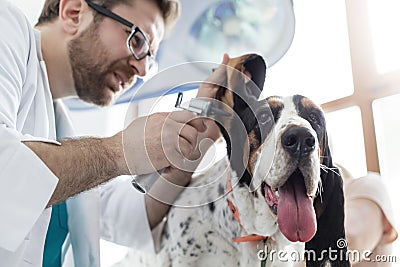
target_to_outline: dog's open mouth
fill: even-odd
[[[284,236],[289,240],[293,242],[306,242],[312,239],[316,232],[317,225],[316,224],[316,216],[314,211],[312,198],[307,195],[304,182],[304,178],[299,169],[296,169],[290,176],[284,185],[275,190],[271,189],[264,181],[262,185],[262,191],[268,204],[277,216],[278,227]]]

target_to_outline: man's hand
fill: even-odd
[[[214,99],[220,85],[223,85],[225,81],[227,78],[226,65],[228,64],[230,57],[226,54],[224,54],[223,59],[219,67],[209,76],[207,80],[202,83],[198,90],[197,96],[195,97],[200,98],[210,98]]]
[[[190,183],[193,171],[197,168],[204,155],[208,149],[220,135],[219,129],[213,120],[205,119],[204,123],[206,126],[206,130],[198,134],[196,149],[186,158],[184,165],[179,168],[175,166],[167,167],[161,175],[163,178],[158,179],[154,185],[151,188],[145,198],[147,210],[148,220],[151,228],[155,227],[163,218],[168,211],[171,204],[175,202],[176,197],[180,194],[184,187]]]
[[[175,111],[170,113],[155,113],[148,116],[139,118],[135,120],[124,130],[122,134],[124,155],[125,155],[126,164],[129,169],[127,174],[144,174],[156,171],[166,167],[173,166],[182,168],[185,161],[192,153],[195,149],[197,144],[198,133],[207,130],[203,119],[198,118],[190,112],[186,111]]]
[[[191,154],[184,160],[182,166],[176,166],[172,165],[164,170],[162,176],[172,183],[181,186],[186,186],[190,181],[192,175],[204,157],[205,154],[218,138],[220,135],[219,129],[213,120],[206,119],[204,122],[206,129],[205,131],[198,134],[197,143],[195,148]]]

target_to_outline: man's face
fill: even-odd
[[[93,23],[76,38],[70,41],[68,49],[76,92],[79,97],[84,101],[93,103],[97,105],[104,106],[114,103],[117,98],[127,89],[131,87],[135,81],[137,76],[144,76],[148,70],[149,58],[145,58],[139,61],[134,58],[126,45],[126,41],[131,31],[130,28],[108,17],[104,17],[99,23]],[[136,25],[144,31],[149,38],[151,46],[151,51],[154,56],[157,51],[158,47],[164,33],[164,25],[162,15],[154,1],[142,0],[136,0],[132,6],[122,5],[115,6],[111,11],[117,14]]]

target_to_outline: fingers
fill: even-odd
[[[228,65],[229,59],[230,59],[228,54],[224,54],[223,59],[219,67],[214,71],[213,72],[206,81],[208,82],[220,84],[225,80],[226,68],[227,63]]]
[[[177,122],[186,124],[190,125],[200,132],[204,132],[205,131],[207,127],[204,123],[205,118],[199,118],[191,112],[184,110],[182,111],[175,111],[170,114],[169,118]]]
[[[212,141],[216,141],[220,136],[220,132],[219,128],[215,122],[215,121],[208,119],[203,121],[206,127],[206,130],[200,134],[200,139],[208,138],[212,140]]]
[[[205,139],[216,140],[216,134],[211,126],[217,127],[213,121],[198,117],[187,111],[177,111],[169,113],[154,113],[146,117],[139,118],[132,122],[123,132],[123,138],[124,154],[127,165],[131,174],[143,174],[171,166],[182,168],[195,159],[199,159],[198,146],[199,141]],[[191,171],[195,168],[190,167]],[[192,165],[197,166],[198,163]]]
[[[213,120],[201,118],[198,118],[189,112],[178,111],[180,112],[172,112],[170,117],[171,119],[171,123],[175,124],[174,128],[179,127],[179,131],[167,137],[164,140],[168,141],[175,140],[175,150],[169,152],[172,154],[167,155],[169,161],[173,167],[187,171],[193,172],[199,164],[205,153],[220,135],[219,128]],[[190,120],[187,122],[184,120]]]
[[[182,154],[186,157],[188,157],[193,151],[196,147],[197,145],[198,131],[193,127],[187,124],[180,129],[179,134],[179,145],[182,151]]]
[[[226,79],[226,66],[228,63],[230,58],[229,58],[228,54],[224,54],[223,59],[220,65],[208,78],[205,82],[204,81],[200,87],[199,86],[197,97],[214,98],[219,86],[224,84]]]
[[[179,136],[184,139],[195,148],[199,140],[208,139],[214,141],[219,138],[220,134],[219,129],[217,125],[213,120],[205,118],[201,118],[197,117],[190,112],[186,111],[177,111],[171,113],[170,118],[181,125],[180,127]]]
[[[179,144],[180,150],[185,157],[189,157],[189,156],[196,148],[198,142],[198,138],[199,132],[204,132],[208,129],[204,122],[206,119],[197,117],[190,112],[186,111],[175,111],[177,112],[172,112],[169,118],[176,123],[175,129],[177,130],[176,135],[179,139]]]
[[[182,166],[185,161],[193,152],[196,149],[199,131],[205,131],[206,127],[203,122],[204,119],[198,118],[190,112],[186,111],[174,111],[176,112],[171,112],[165,120],[162,129],[162,144],[164,153],[170,165],[178,167],[178,166]]]
[[[190,154],[182,153],[191,160],[197,159],[202,154],[198,152],[201,144],[204,151],[206,151],[214,142],[220,135],[219,129],[217,125],[211,120],[206,120],[205,122],[206,128],[204,132],[199,132],[193,127],[189,125],[185,125],[180,131],[179,136],[182,140],[187,141],[183,144],[189,144],[192,149],[191,151],[186,150],[184,151]],[[209,144],[206,147],[205,144]],[[208,142],[203,142],[206,141]]]

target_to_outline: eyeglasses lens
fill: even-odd
[[[141,59],[149,55],[149,51],[150,47],[143,34],[140,30],[135,30],[130,36],[128,40],[129,49],[139,61]]]

